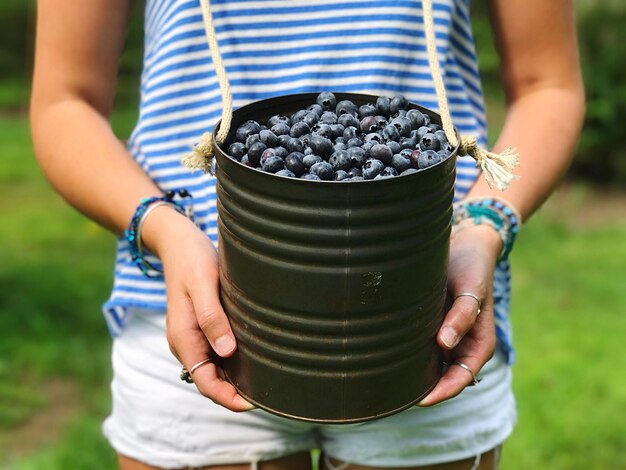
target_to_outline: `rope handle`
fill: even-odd
[[[461,136],[460,154],[470,156],[476,160],[476,164],[482,171],[490,188],[496,187],[502,191],[506,190],[513,180],[520,178],[512,173],[514,168],[519,166],[519,155],[517,149],[510,147],[500,154],[488,151],[478,146],[476,138],[472,136]],[[458,142],[452,121],[436,48],[432,3],[432,0],[422,0],[425,32],[428,59],[435,87],[443,129],[449,142],[453,147],[457,147]],[[211,56],[217,75],[222,97],[222,120],[216,136],[216,141],[219,146],[224,142],[230,130],[232,119],[232,95],[219,49],[210,8],[210,0],[200,0],[205,31],[209,45]],[[190,154],[183,158],[183,164],[191,169],[200,169],[206,172],[214,173],[214,155],[215,151],[211,133],[205,132]]]

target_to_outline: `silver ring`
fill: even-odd
[[[480,299],[474,294],[469,292],[465,292],[458,294],[455,298],[455,300],[461,297],[465,296],[470,297],[476,300],[478,305],[478,309],[477,314],[478,316],[481,312],[481,308],[482,304]]]
[[[471,368],[465,364],[459,361],[453,361],[451,365],[455,365],[459,366],[467,371],[471,374],[472,378],[472,383],[469,385],[476,385],[482,380],[477,378],[475,374]]]
[[[207,363],[214,362],[212,357],[207,359],[203,360],[192,366],[190,370],[187,370],[185,366],[183,366],[181,371],[180,378],[183,381],[189,383],[193,383],[193,379],[191,374],[203,365]]]
[[[213,362],[213,359],[209,357],[210,358],[204,359],[206,360],[201,361],[190,368],[189,372],[191,374],[201,366],[207,363],[212,362]]]

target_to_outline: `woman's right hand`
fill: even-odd
[[[156,208],[144,224],[142,238],[146,246],[160,258],[164,268],[167,296],[167,338],[171,351],[187,370],[209,357],[229,357],[236,351],[236,340],[220,302],[219,291],[218,256],[210,239],[187,218],[166,205]],[[205,396],[232,411],[246,411],[255,407],[238,394],[235,388],[222,378],[223,374],[216,363],[212,362],[195,369],[192,378],[199,391]]]

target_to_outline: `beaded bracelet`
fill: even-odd
[[[141,235],[144,223],[150,213],[158,207],[166,205],[171,207],[181,214],[193,220],[193,213],[191,203],[185,207],[181,202],[174,200],[177,195],[182,199],[192,197],[187,190],[182,189],[175,191],[169,191],[163,196],[158,197],[142,198],[132,218],[128,228],[124,233],[125,238],[128,242],[132,261],[135,263],[146,277],[155,277],[161,274],[162,270],[159,269],[146,260],[143,253]],[[157,273],[155,276],[153,272]]]
[[[491,226],[497,231],[503,241],[503,246],[498,261],[507,259],[511,251],[522,221],[520,214],[505,200],[493,197],[486,197],[484,198],[475,198],[458,202],[454,204],[452,224],[462,226],[463,223],[470,223],[474,225],[486,224]]]

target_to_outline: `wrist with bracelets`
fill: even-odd
[[[164,196],[160,196],[141,199],[140,203],[135,211],[128,228],[124,231],[124,236],[129,245],[131,259],[138,267],[146,277],[156,277],[162,275],[162,271],[146,260],[142,244],[142,230],[145,222],[150,213],[157,208],[163,206],[169,206],[181,214],[193,220],[193,211],[190,203],[186,206],[179,202],[183,199],[192,197],[186,189],[180,190],[167,192]]]
[[[520,214],[511,204],[502,199],[494,197],[483,197],[460,201],[454,204],[452,224],[461,227],[468,224],[475,225],[488,225],[494,228],[500,236],[502,241],[502,249],[497,261],[499,261],[507,259],[511,251],[522,221]]]

